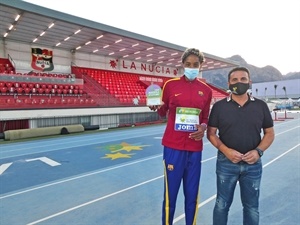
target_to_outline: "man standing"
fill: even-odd
[[[237,182],[239,182],[241,200],[243,207],[243,225],[259,225],[259,197],[262,168],[261,158],[265,150],[272,144],[274,137],[273,121],[270,112],[266,103],[249,95],[247,92],[251,83],[249,70],[244,67],[236,67],[229,72],[228,77],[228,85],[232,95],[214,104],[210,114],[207,133],[207,137],[212,144],[218,149],[218,153],[216,169],[217,179],[217,196],[213,213],[213,225],[226,225],[228,220],[228,213],[233,200],[234,192]],[[263,135],[260,134],[263,129]]]

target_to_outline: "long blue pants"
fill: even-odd
[[[176,206],[176,202],[179,189],[182,181],[183,183],[183,189],[185,200],[185,213],[186,225],[196,225],[196,221],[198,209],[199,189],[200,178],[201,170],[201,163],[202,153],[201,151],[197,152],[177,150],[166,147],[164,147],[163,161],[164,163],[164,197],[162,209],[162,225],[172,225]]]

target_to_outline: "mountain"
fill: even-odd
[[[233,56],[227,59],[234,61],[241,66],[247,67],[249,70],[251,75],[251,79],[253,83],[258,83],[272,81],[285,80],[296,79],[300,79],[300,72],[296,72],[285,74],[287,75],[282,75],[280,71],[274,67],[272,66],[267,66],[260,68],[253,65],[247,63],[242,57],[238,55]],[[228,85],[227,86],[228,78],[228,72],[233,68],[224,68],[226,69],[221,69],[210,71],[205,71],[202,73],[202,77],[206,79],[207,82],[224,89],[227,89]]]

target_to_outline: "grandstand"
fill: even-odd
[[[78,124],[82,124],[86,126],[113,127],[159,121],[161,120],[156,113],[151,112],[146,105],[145,89],[151,84],[157,84],[161,86],[169,79],[182,75],[183,68],[181,66],[180,57],[186,47],[176,45],[109,26],[62,13],[21,1],[10,1],[0,0],[1,31],[2,37],[0,41],[0,107],[1,111],[0,126],[0,132],[7,130]],[[204,52],[206,60],[202,70],[210,70],[235,66],[236,63]],[[213,102],[226,96],[226,92],[208,83],[213,91]]]

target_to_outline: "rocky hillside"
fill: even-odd
[[[273,81],[289,79],[300,79],[300,72],[289,73],[285,75],[282,75],[279,70],[272,66],[267,66],[260,68],[247,63],[241,56],[237,55],[236,55],[226,59],[228,59],[234,61],[241,65],[246,67],[250,70],[252,82],[255,83]],[[230,68],[225,68],[227,69],[222,69],[211,71],[209,71],[203,72],[202,76],[207,80],[207,82],[219,87],[222,88],[226,89],[227,87],[227,80],[228,72],[232,69]]]

